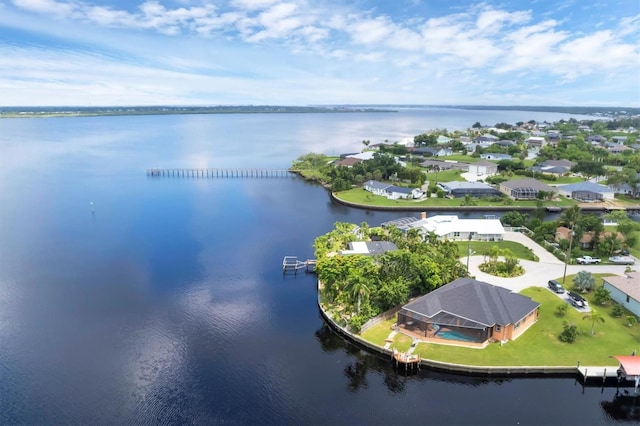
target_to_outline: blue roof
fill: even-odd
[[[385,189],[388,191],[398,193],[406,194],[410,194],[412,193],[412,189],[403,187],[394,186],[390,186]]]

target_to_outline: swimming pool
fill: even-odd
[[[450,340],[456,340],[470,342],[475,342],[475,339],[474,339],[456,331],[448,330],[440,330],[436,333],[436,337],[437,337]]]

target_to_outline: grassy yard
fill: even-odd
[[[364,205],[375,206],[416,207],[423,207],[427,208],[431,206],[460,207],[463,200],[462,198],[456,198],[452,199],[446,198],[429,198],[421,200],[390,200],[382,196],[375,195],[361,188],[354,188],[349,190],[336,193],[337,197],[343,200]],[[552,206],[569,207],[575,204],[575,201],[571,199],[561,198],[557,201],[545,201],[544,206]],[[476,201],[476,205],[482,207],[501,207],[506,205],[502,202],[490,201],[480,199]],[[522,201],[512,202],[511,206],[515,206],[536,207],[536,201],[531,200],[529,201]]]
[[[471,241],[470,248],[474,255],[485,255],[492,246],[497,246],[501,249],[509,249],[517,258],[526,260],[537,261],[534,257],[533,251],[519,243],[511,241],[499,241],[489,242]],[[459,251],[461,257],[466,257],[469,244],[469,241],[455,241],[456,245],[458,245]]]
[[[560,177],[555,180],[545,178],[545,175],[536,175],[535,178],[540,181],[547,184],[551,185],[570,184],[580,182],[584,182],[585,180],[584,178],[575,176],[564,176]]]
[[[461,175],[461,170],[445,170],[447,171],[431,172],[425,172],[426,177],[430,181],[444,182],[459,181],[466,181]]]
[[[590,336],[591,320],[582,318],[586,315],[570,307],[563,318],[554,313],[558,305],[566,303],[546,288],[530,287],[521,293],[540,303],[539,318],[535,324],[516,340],[508,342],[502,346],[498,343],[491,344],[484,349],[474,349],[423,343],[418,344],[414,353],[418,353],[425,358],[448,362],[471,365],[506,366],[535,366],[539,365],[558,366],[573,366],[578,364],[592,366],[616,366],[617,362],[609,356],[620,354],[625,355],[640,349],[640,325],[626,326],[624,317],[616,318],[611,315],[612,305],[602,307],[594,305],[590,294],[586,297],[592,307],[601,312],[605,318],[605,323],[596,323],[594,336]],[[364,338],[382,346],[390,331],[394,320],[392,319],[364,333]],[[580,331],[576,343],[562,343],[558,337],[563,328],[564,321],[574,322]],[[400,350],[410,346],[396,334],[394,342],[395,347]]]

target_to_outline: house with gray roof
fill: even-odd
[[[479,176],[496,174],[498,170],[497,164],[486,160],[483,160],[468,164],[468,172],[473,175]]]
[[[400,329],[408,334],[433,343],[458,344],[480,347],[485,347],[489,342],[514,340],[536,322],[540,304],[527,297],[513,292],[507,289],[469,278],[460,278],[404,305],[398,313],[397,324]]]
[[[567,160],[561,159],[559,160],[548,160],[537,166],[532,167],[533,171],[547,174],[560,175],[570,172],[571,168],[577,163]]]
[[[376,195],[380,195],[392,200],[401,199],[406,199],[414,197],[416,193],[413,189],[392,185],[373,180],[371,180],[364,183],[364,189]]]
[[[607,277],[603,278],[603,287],[608,290],[612,299],[626,308],[639,318],[640,316],[640,272],[636,271],[628,272],[623,276]]]
[[[502,193],[488,184],[481,182],[454,181],[450,182],[437,183],[437,186],[444,190],[447,194],[457,198],[469,195],[473,197],[492,196],[500,196]]]
[[[484,154],[480,154],[480,158],[488,160],[495,160],[497,161],[502,160],[511,160],[512,156],[508,154],[502,153],[482,153]]]
[[[552,187],[532,178],[521,178],[502,182],[500,185],[500,191],[515,200],[528,200],[537,199],[540,192],[553,193],[555,196],[556,190]]]
[[[614,191],[609,187],[595,183],[586,181],[576,183],[557,186],[558,194],[582,202],[599,202],[605,200],[610,200],[614,199]]]

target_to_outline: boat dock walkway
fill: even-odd
[[[295,176],[295,171],[284,169],[264,169],[242,168],[174,168],[170,169],[154,168],[145,170],[148,177],[181,177],[196,178],[277,178]]]
[[[292,272],[297,273],[297,271],[301,269],[305,269],[305,272],[314,272],[317,261],[314,259],[308,259],[304,261],[299,260],[296,256],[285,256],[282,263],[283,269],[283,273]]]

